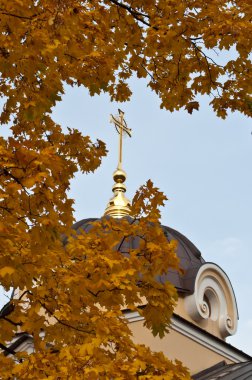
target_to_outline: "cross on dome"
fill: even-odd
[[[111,115],[110,122],[114,123],[116,129],[119,134],[119,154],[118,165],[116,170],[113,174],[113,178],[115,182],[113,186],[112,191],[114,192],[114,196],[110,200],[106,208],[104,215],[108,215],[117,218],[121,218],[130,214],[130,205],[131,207],[130,201],[126,198],[124,194],[126,191],[126,187],[124,183],[126,179],[126,174],[122,167],[122,137],[124,132],[131,137],[131,129],[127,127],[126,122],[124,118],[124,112],[119,109],[119,115],[115,116]]]
[[[111,115],[110,122],[113,123],[114,123],[116,129],[119,135],[119,155],[118,168],[121,168],[122,164],[122,139],[123,133],[126,133],[130,138],[131,136],[131,129],[127,127],[127,124],[124,118],[124,113],[122,110],[118,109],[119,116],[115,116]]]

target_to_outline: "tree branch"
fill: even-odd
[[[64,322],[55,316],[54,314],[43,302],[39,301],[40,305],[54,318],[58,321],[57,322],[64,326],[72,329],[76,331],[88,334],[95,334],[95,331],[93,330],[87,331],[71,325],[65,322]]]
[[[28,20],[33,20],[31,19],[37,16],[37,14],[34,15],[29,17],[27,16],[22,16],[11,13],[6,12],[2,11],[0,13],[1,14],[8,16],[14,17],[16,18]]]
[[[130,6],[127,5],[119,2],[120,1],[115,0],[111,0],[109,1],[116,5],[126,10],[137,20],[141,22],[145,25],[151,27],[151,24],[146,21],[142,19],[142,17],[150,19],[149,15],[143,13],[135,10],[135,9]],[[152,27],[157,30],[159,29],[156,27]]]

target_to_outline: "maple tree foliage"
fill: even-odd
[[[177,295],[174,285],[156,279],[166,273],[168,268],[179,270],[178,259],[175,252],[176,242],[167,240],[158,222],[160,215],[159,206],[164,204],[165,196],[148,181],[136,194],[133,201],[131,217],[121,220],[105,217],[93,223],[90,231],[74,230],[67,236],[57,236],[58,226],[52,226],[48,221],[44,224],[38,220],[36,225],[24,228],[23,224],[15,223],[15,231],[3,226],[1,232],[1,282],[7,289],[11,286],[19,288],[17,297],[13,298],[0,316],[1,329],[0,334],[1,342],[10,341],[15,332],[26,331],[33,337],[35,353],[29,355],[24,352],[15,353],[2,344],[1,367],[1,378],[35,379],[99,379],[190,379],[189,374],[179,361],[171,362],[161,353],[153,353],[146,347],[133,342],[129,326],[123,312],[126,308],[137,312],[144,317],[144,325],[162,338],[167,331]],[[132,248],[131,239],[137,239],[137,248]],[[5,357],[4,352],[12,355]]]
[[[172,363],[160,353],[152,353],[148,348],[134,343],[122,311],[126,307],[139,312],[144,317],[146,327],[161,336],[167,331],[171,314],[177,297],[175,289],[168,283],[162,284],[155,279],[169,268],[180,269],[175,252],[175,244],[167,241],[158,223],[159,209],[165,198],[150,182],[139,190],[133,202],[132,219],[119,221],[107,218],[97,221],[88,233],[72,231],[73,217],[73,201],[67,197],[71,179],[78,170],[86,173],[94,171],[106,154],[105,144],[99,140],[95,143],[73,128],[64,133],[51,117],[51,110],[64,93],[64,84],[85,86],[92,95],[106,92],[116,101],[127,101],[131,95],[128,81],[132,75],[146,79],[150,87],[161,98],[161,106],[171,111],[185,107],[190,114],[199,107],[196,95],[207,94],[211,96],[211,103],[218,116],[225,117],[229,109],[251,116],[251,63],[249,59],[251,48],[251,9],[249,0],[212,0],[206,2],[202,0],[85,1],[73,0],[2,0],[0,6],[0,93],[4,103],[0,118],[0,123],[11,125],[11,135],[7,138],[0,137],[0,282],[7,289],[19,289],[18,293],[0,313],[1,379],[67,378],[186,379],[190,377],[180,362]],[[25,331],[34,338],[35,354],[13,353],[15,360],[4,355],[8,351],[7,344],[19,331]],[[139,246],[122,254],[119,247],[134,236],[139,238]],[[234,51],[232,58],[225,60],[220,56],[232,47]]]

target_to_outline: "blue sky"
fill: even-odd
[[[118,154],[117,136],[113,126],[109,123],[110,113],[116,114],[118,106],[124,111],[126,120],[132,130],[132,138],[124,139],[123,166],[127,173],[127,197],[132,198],[138,187],[150,178],[170,198],[162,212],[162,223],[176,229],[185,235],[198,247],[206,261],[214,262],[220,265],[230,278],[237,298],[240,319],[237,334],[228,340],[233,345],[252,355],[252,315],[251,296],[252,278],[251,274],[252,262],[252,178],[251,174],[252,154],[252,125],[250,120],[237,113],[231,115],[224,121],[216,117],[208,103],[209,98],[202,98],[201,110],[190,115],[185,110],[172,113],[159,109],[159,98],[146,87],[145,82],[140,80],[131,80],[133,95],[131,101],[123,104],[111,103],[107,95],[90,97],[85,89],[67,87],[62,102],[57,105],[53,113],[54,120],[58,122],[64,127],[77,128],[94,139],[99,138],[106,142],[109,152],[101,166],[94,174],[84,175],[79,173],[73,181],[70,195],[75,201],[75,212],[76,220],[101,216],[112,193],[111,189],[113,184],[112,174],[116,167]]]

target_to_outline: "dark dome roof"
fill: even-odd
[[[179,232],[171,228],[166,226],[162,226],[165,235],[168,241],[175,240],[178,242],[177,251],[177,255],[180,260],[180,266],[185,273],[181,274],[174,270],[168,270],[167,274],[160,276],[159,280],[162,282],[168,280],[176,287],[179,292],[188,293],[194,293],[194,284],[197,273],[199,269],[205,262],[201,255],[201,253],[195,246],[192,242]],[[98,218],[91,218],[87,219],[84,219],[77,222],[71,227],[75,230],[79,230],[81,229],[87,232],[92,228],[92,222],[98,220]],[[134,239],[130,242],[131,248],[137,248],[137,239],[132,238]],[[125,244],[120,248],[123,253],[127,248]]]

